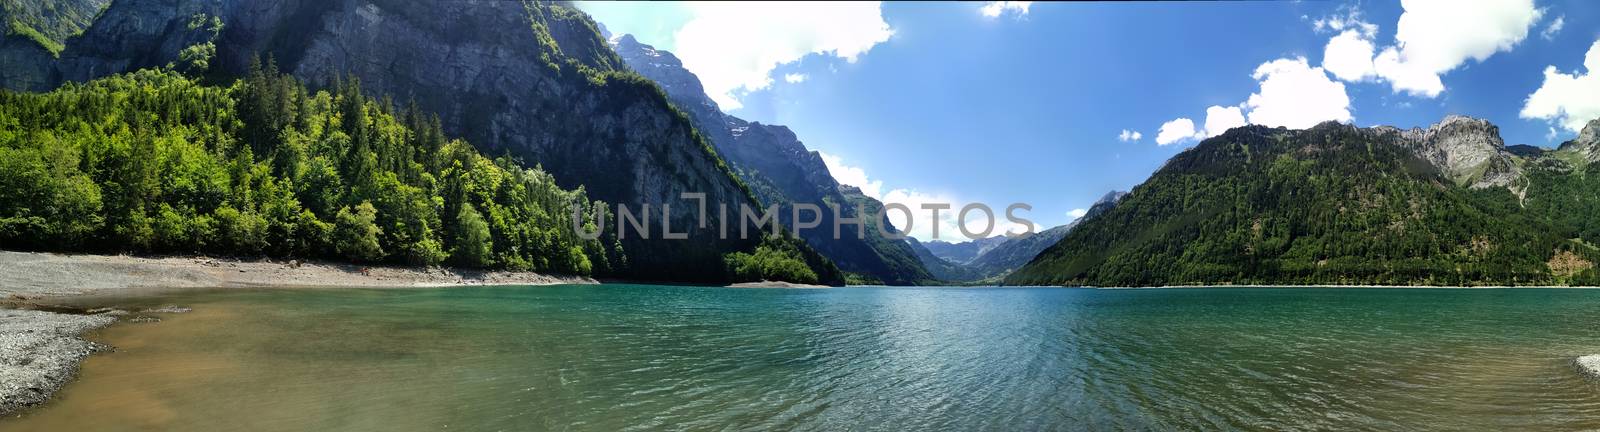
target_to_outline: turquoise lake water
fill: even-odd
[[[1030,288],[928,288],[752,289],[604,285],[381,290],[335,289],[189,291],[118,301],[123,305],[181,304],[196,311],[145,324],[122,323],[92,336],[119,349],[93,357],[59,399],[18,419],[0,421],[4,430],[1043,430],[1128,429],[1361,430],[1567,430],[1600,428],[1600,385],[1581,378],[1570,362],[1576,355],[1600,353],[1600,289],[1332,289],[1284,288],[1109,290]]]

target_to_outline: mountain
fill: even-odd
[[[947,242],[940,240],[935,240],[924,243],[925,247],[935,256],[955,264],[967,264],[998,246],[1010,240],[1008,236],[1001,235],[958,243]]]
[[[1028,263],[1042,251],[1056,243],[1081,222],[1091,219],[1113,208],[1120,200],[1126,196],[1128,192],[1114,191],[1108,193],[1095,202],[1083,216],[1065,225],[1055,227],[1039,232],[1017,237],[998,245],[979,256],[966,266],[983,278],[1004,276]]]
[[[899,241],[887,241],[872,228],[867,229],[865,237],[858,236],[851,225],[835,237],[832,228],[835,218],[830,206],[840,205],[839,218],[854,219],[862,216],[856,205],[881,209],[881,202],[860,194],[858,189],[844,189],[832,177],[818,153],[808,149],[788,127],[750,122],[722,112],[717,104],[708,97],[698,78],[671,53],[639,42],[631,34],[612,38],[612,46],[629,67],[658,84],[679,109],[685,112],[750,188],[763,206],[778,205],[781,222],[788,226],[794,224],[792,204],[813,204],[824,210],[818,228],[801,230],[801,238],[844,270],[877,282],[895,285],[917,284],[934,278],[908,245]],[[893,229],[885,217],[870,223]]]
[[[588,196],[611,204],[650,205],[657,220],[651,225],[670,224],[674,232],[689,232],[685,241],[627,236],[621,240],[629,256],[628,266],[613,276],[680,281],[724,282],[727,253],[755,250],[761,239],[718,238],[716,223],[698,225],[698,201],[682,199],[681,192],[705,193],[707,206],[750,204],[755,196],[686,116],[674,107],[656,84],[628,70],[601,36],[590,17],[565,4],[479,0],[449,1],[363,0],[117,0],[55,56],[40,48],[7,46],[0,75],[8,89],[36,91],[144,68],[165,68],[222,80],[242,75],[255,58],[264,58],[313,87],[335,87],[343,79],[355,79],[365,93],[417,104],[422,111],[439,115],[444,133],[466,139],[487,155],[508,156],[548,172],[562,189],[583,189]],[[822,258],[808,259],[825,282],[841,282],[833,265]],[[670,221],[659,221],[662,204],[673,205]]]
[[[1600,256],[1600,221],[1593,216],[1600,213],[1600,157],[1600,121],[1591,122],[1578,137],[1554,150],[1505,146],[1492,123],[1454,115],[1426,129],[1362,128],[1330,122],[1303,130],[1250,126],[1233,129],[1176,155],[1114,208],[1087,220],[1004,281],[1009,284],[1049,284],[1115,286],[1225,284],[1567,285],[1600,283],[1593,264]]]
[[[1117,204],[1128,193],[1115,191],[1106,194],[1093,205],[1084,216],[1068,224],[1033,233],[1013,237],[1001,236],[961,243],[952,243],[937,241],[924,243],[908,239],[918,257],[934,276],[944,281],[970,283],[985,283],[998,280],[1026,264],[1043,250],[1055,244],[1079,223],[1103,213]],[[956,263],[956,259],[964,260]],[[946,256],[939,256],[941,252]]]
[[[110,0],[0,0],[0,21],[6,25],[4,36],[8,44],[12,38],[22,42],[34,44],[53,53],[61,50],[66,39],[78,34],[92,22],[98,13],[106,7]]]
[[[934,277],[942,281],[955,282],[966,282],[981,279],[980,275],[966,266],[950,262],[933,254],[925,245],[927,244],[907,236],[906,241],[912,249],[919,260]]]

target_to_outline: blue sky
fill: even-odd
[[[1211,133],[1246,122],[1301,127],[1322,120],[1422,128],[1452,113],[1484,118],[1500,126],[1507,143],[1553,146],[1574,136],[1582,120],[1600,116],[1600,75],[1591,75],[1584,60],[1600,38],[1600,2],[1505,0],[1437,3],[1430,2],[970,3],[916,3],[722,6],[694,4],[579,3],[613,33],[632,33],[641,41],[679,54],[727,112],[749,120],[790,126],[809,148],[823,152],[840,182],[866,187],[885,201],[985,203],[998,209],[1017,201],[1035,206],[1026,216],[1045,226],[1064,224],[1108,190],[1128,190],[1144,180],[1167,159]],[[912,233],[926,240],[932,220],[922,220]],[[1595,48],[1590,67],[1600,68],[1600,48]]]

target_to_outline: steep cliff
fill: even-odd
[[[671,53],[640,43],[629,34],[613,38],[612,46],[629,67],[659,84],[675,104],[688,114],[749,186],[763,205],[780,205],[782,223],[793,224],[792,205],[798,203],[812,204],[824,209],[819,228],[801,231],[801,237],[815,249],[835,262],[844,271],[861,274],[887,284],[913,284],[933,278],[908,244],[898,241],[887,241],[871,229],[866,232],[867,238],[859,237],[851,225],[836,238],[832,229],[835,217],[829,205],[841,205],[839,217],[849,219],[862,215],[852,202],[881,206],[875,199],[863,196],[847,197],[828,171],[819,154],[807,149],[795,133],[785,126],[749,122],[724,113],[706,94],[698,78]],[[873,222],[887,226],[887,219]]]
[[[337,80],[354,77],[368,93],[388,96],[401,103],[413,100],[425,111],[440,115],[445,133],[467,139],[489,155],[509,155],[549,171],[563,188],[584,188],[591,197],[634,209],[650,205],[653,238],[626,235],[623,241],[631,257],[629,270],[618,276],[689,281],[718,281],[725,252],[752,249],[759,239],[719,239],[715,223],[698,224],[698,201],[681,199],[681,193],[705,193],[709,206],[750,204],[752,195],[683,112],[675,109],[655,84],[629,71],[601,37],[592,19],[566,5],[523,1],[291,0],[119,0],[39,74],[36,60],[26,65],[5,65],[6,88],[35,90],[125,71],[187,62],[186,48],[214,44],[204,72],[212,76],[235,76],[257,57],[274,59],[279,68],[315,85],[329,86]],[[687,240],[662,240],[661,205],[671,204],[670,230],[689,233]],[[212,18],[221,25],[220,33],[192,23]]]

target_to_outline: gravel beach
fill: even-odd
[[[81,333],[110,324],[117,319],[109,314],[95,315],[82,315],[30,310],[0,309],[0,415],[6,415],[46,401],[50,395],[71,380],[83,358],[106,347],[81,338]]]
[[[198,257],[149,258],[125,256],[73,255],[0,251],[0,297],[27,298],[99,294],[117,290],[144,288],[292,287],[430,287],[476,285],[536,285],[597,283],[594,279],[586,277],[554,276],[525,272],[487,271],[456,269],[396,267],[325,263],[302,263],[287,261],[251,261]]]

